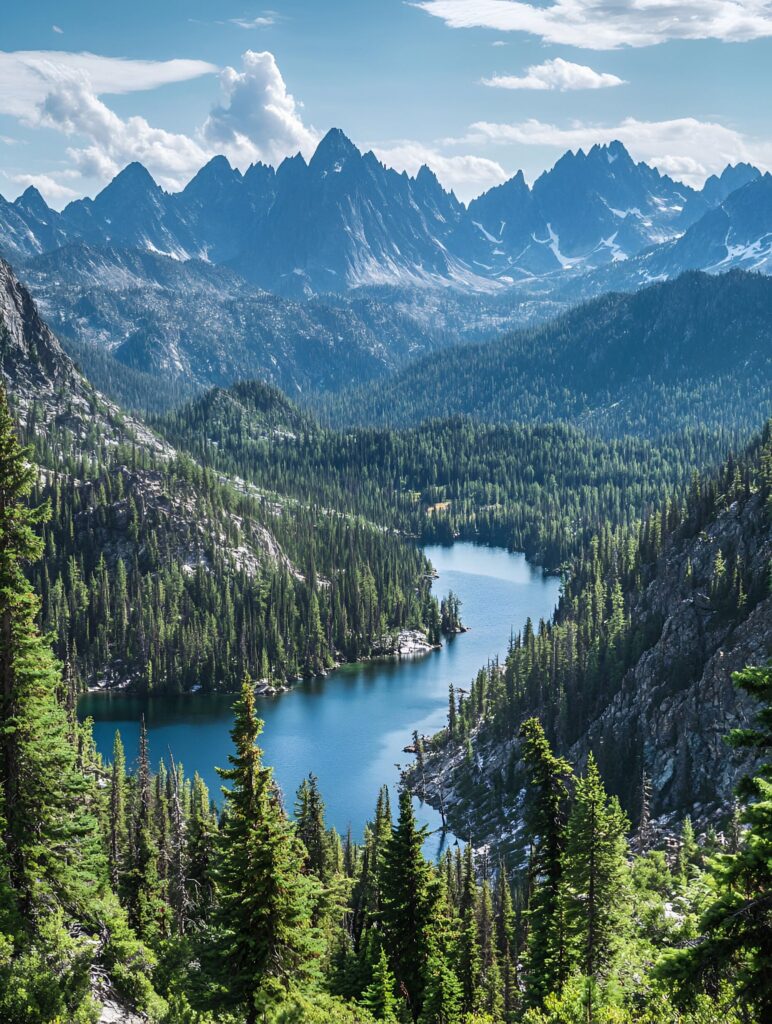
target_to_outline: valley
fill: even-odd
[[[427,166],[401,174],[333,128],[306,154],[240,169],[218,154],[178,190],[163,189],[140,161],[130,162],[99,192],[52,209],[33,185],[0,208],[0,1017],[12,1024],[616,1024],[750,1024],[772,1008],[764,971],[769,948],[769,709],[772,698],[772,297],[770,176],[747,162],[732,162],[697,188],[634,158],[618,140],[568,152],[529,185],[521,172],[463,204]]]
[[[433,588],[438,597],[451,589],[462,601],[462,617],[470,632],[448,639],[439,652],[344,666],[328,677],[305,680],[286,693],[260,698],[259,711],[265,722],[265,752],[285,793],[294,793],[312,766],[327,800],[327,820],[344,837],[349,828],[358,842],[374,809],[373,796],[384,783],[396,785],[400,774],[394,762],[406,767],[412,759],[402,751],[414,730],[425,736],[440,730],[447,712],[448,680],[464,683],[489,659],[505,656],[507,637],[529,619],[549,618],[557,601],[560,583],[518,555],[459,542],[450,547],[427,546],[423,552],[439,575]],[[233,696],[194,694],[182,697],[136,697],[95,693],[80,698],[79,716],[94,718],[93,737],[102,756],[110,758],[115,728],[119,729],[129,752],[137,750],[140,716],[144,713],[154,765],[170,751],[188,773],[198,772],[213,794],[219,793],[214,765],[225,763],[230,746]],[[440,813],[418,802],[415,810],[419,822],[431,829],[426,852],[433,858],[454,840],[441,835]]]

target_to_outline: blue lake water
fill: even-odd
[[[312,770],[317,776],[327,807],[327,821],[343,834],[350,825],[355,838],[361,838],[364,823],[371,818],[380,785],[397,786],[399,769],[412,759],[402,751],[415,730],[428,735],[445,725],[449,683],[466,688],[478,669],[490,659],[505,655],[511,631],[521,629],[529,615],[535,622],[551,614],[559,595],[560,580],[529,564],[523,555],[467,543],[457,543],[450,547],[430,546],[424,550],[441,577],[433,585],[438,597],[452,589],[462,599],[462,619],[471,630],[448,640],[441,651],[409,659],[379,661],[345,666],[328,677],[299,683],[289,693],[259,698],[259,711],[266,725],[260,743],[291,808],[298,783]],[[147,724],[153,762],[172,753],[190,776],[197,770],[217,798],[220,783],[214,766],[226,766],[231,746],[230,736],[232,696],[199,694],[168,698],[96,693],[84,696],[79,706],[80,715],[94,718],[94,737],[101,754],[110,759],[115,729],[120,729],[130,765],[136,755],[140,717],[144,713]],[[418,817],[433,830],[439,826],[439,814],[427,805],[417,806]],[[429,846],[434,853],[438,839]]]

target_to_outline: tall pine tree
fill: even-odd
[[[217,877],[220,903],[219,918],[224,938],[220,953],[227,1000],[243,1007],[248,1024],[255,1024],[268,1007],[284,1001],[295,987],[310,975],[317,950],[311,920],[316,882],[302,871],[307,853],[282,808],[270,768],[264,767],[257,741],[263,725],[256,715],[254,689],[249,679],[245,678],[239,700],[234,705],[235,721],[231,734],[236,752],[229,756],[231,768],[217,770],[230,787],[223,789],[226,801],[224,821],[220,838],[220,861]]]
[[[386,846],[381,877],[381,901],[380,916],[387,953],[399,987],[403,993],[413,1018],[417,1020],[422,1009],[432,937],[438,913],[439,885],[431,865],[425,859],[422,850],[427,830],[417,826],[410,793],[405,787],[400,792],[398,821]]]

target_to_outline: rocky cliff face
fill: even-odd
[[[640,771],[640,761],[653,782],[652,810],[657,815],[679,816],[688,811],[700,821],[720,813],[730,802],[739,775],[749,765],[723,741],[732,727],[750,724],[754,709],[741,697],[731,681],[731,674],[750,664],[763,664],[772,654],[772,599],[768,592],[756,603],[723,602],[711,596],[718,553],[730,564],[741,563],[754,581],[767,581],[772,561],[772,528],[760,494],[734,502],[695,537],[670,545],[658,562],[656,576],[634,606],[633,617],[660,620],[663,624],[659,638],[647,649],[626,676],[618,693],[568,754],[581,765],[592,748],[607,771],[627,762],[634,773]],[[629,763],[634,751],[642,751],[638,764]]]
[[[641,773],[645,770],[652,783],[651,810],[666,833],[688,812],[701,828],[727,820],[739,776],[751,767],[744,753],[729,748],[723,739],[731,728],[750,724],[755,708],[734,687],[731,674],[748,665],[764,664],[772,655],[772,600],[769,579],[772,556],[772,519],[769,506],[769,441],[750,455],[755,483],[719,500],[719,511],[696,532],[681,526],[666,543],[646,586],[628,595],[632,629],[648,638],[644,648],[624,675],[618,687],[572,745],[555,744],[580,770],[592,750],[611,789],[618,794],[634,822],[639,814]],[[472,836],[473,843],[519,856],[525,777],[520,761],[516,726],[503,740],[484,719],[473,734],[471,754],[458,745],[446,745],[427,756],[424,777],[410,773],[410,784],[436,806],[444,804],[451,828],[462,837]],[[745,582],[738,587],[729,580],[735,574]],[[723,565],[727,584],[721,584]]]

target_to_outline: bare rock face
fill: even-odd
[[[749,724],[755,710],[733,685],[731,674],[750,664],[763,664],[772,654],[772,597],[729,608],[710,597],[712,576],[717,552],[732,561],[738,557],[754,581],[766,580],[772,560],[772,532],[759,495],[741,503],[736,501],[697,536],[670,546],[661,557],[655,578],[641,596],[632,614],[641,618],[659,617],[663,623],[659,637],[627,674],[619,691],[577,744],[571,748],[568,755],[581,764],[591,748],[604,769],[617,776],[626,758],[635,776],[644,768],[652,781],[654,814],[680,815],[688,811],[701,821],[728,807],[739,775],[751,767],[744,755],[729,748],[724,738],[731,728]]]
[[[118,1003],[110,1000],[103,1005],[97,1024],[145,1024],[146,1018],[137,1015]]]
[[[3,375],[8,379],[13,376],[13,382],[18,387],[25,384],[52,389],[76,375],[73,365],[62,349],[58,341],[41,318],[29,293],[16,278],[9,264],[0,258],[0,352]]]

